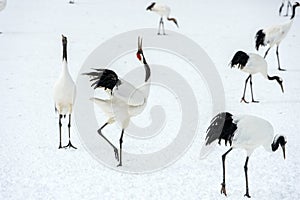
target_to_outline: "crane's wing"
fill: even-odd
[[[83,75],[87,75],[91,77],[90,81],[92,82],[91,88],[92,86],[94,89],[103,87],[106,91],[106,89],[110,89],[112,91],[114,87],[119,85],[120,83],[120,81],[117,74],[113,71],[108,69],[94,69],[94,71],[86,73],[83,73]]]
[[[113,89],[113,96],[119,99],[120,99],[130,106],[140,106],[144,104],[146,100],[146,96],[145,95],[142,91],[135,87],[130,83],[124,80],[120,79],[120,85],[119,85]]]
[[[231,113],[226,112],[222,112],[222,113],[217,114],[211,121],[210,125],[206,131],[207,135],[206,134],[205,142],[202,147],[200,154],[200,159],[204,159],[205,157],[209,155],[210,151],[211,153],[218,141],[218,144],[221,144],[221,139],[225,139],[225,145],[227,145],[227,141],[229,141],[230,145],[231,146],[234,133],[237,128],[237,125],[235,124]]]

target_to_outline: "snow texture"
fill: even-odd
[[[0,199],[181,199],[242,199],[245,192],[244,167],[246,152],[234,149],[227,157],[227,197],[220,194],[222,175],[221,155],[226,151],[226,147],[218,147],[204,160],[199,160],[199,153],[205,137],[205,132],[213,115],[209,111],[201,112],[197,137],[189,150],[174,164],[162,170],[147,174],[126,174],[108,168],[94,160],[81,143],[75,126],[72,127],[72,143],[79,148],[75,150],[58,150],[58,118],[54,111],[52,92],[53,85],[61,70],[61,33],[68,37],[68,56],[70,72],[74,80],[86,57],[101,43],[119,33],[140,28],[157,28],[159,20],[158,15],[145,11],[150,1],[138,0],[125,1],[79,0],[70,5],[67,0],[42,1],[38,0],[10,0],[0,14],[0,64],[2,72],[0,76],[1,106],[0,125]],[[254,34],[260,29],[275,24],[284,22],[289,19],[277,16],[281,0],[228,0],[224,1],[196,0],[175,1],[167,0],[163,2],[172,7],[171,15],[177,18],[180,28],[169,22],[164,23],[166,28],[188,36],[204,48],[215,64],[224,84],[226,99],[226,110],[236,114],[252,114],[265,118],[273,124],[275,133],[287,135],[287,159],[283,161],[282,152],[268,153],[262,148],[256,149],[250,158],[248,166],[249,172],[249,189],[252,199],[299,199],[300,154],[298,140],[300,136],[299,132],[300,104],[300,58],[299,54],[300,44],[300,20],[298,12],[289,33],[280,46],[281,63],[286,72],[278,72],[275,49],[270,50],[267,60],[270,75],[280,75],[284,81],[285,94],[281,93],[278,85],[258,74],[253,77],[254,94],[260,104],[249,104],[239,103],[247,74],[235,69],[230,69],[229,62],[236,51],[241,50],[255,52]],[[124,138],[124,150],[133,151],[134,141]],[[63,137],[64,145],[67,141],[67,121],[64,121]],[[114,142],[118,142],[119,132],[110,134]],[[198,103],[209,107],[209,102],[204,99]],[[261,48],[259,52],[262,56],[266,48]],[[246,98],[250,100],[250,90],[248,89]],[[171,65],[177,66],[175,61]],[[106,132],[113,132],[111,128]]]

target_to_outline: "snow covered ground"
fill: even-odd
[[[126,1],[78,0],[71,6],[68,1],[56,0],[49,1],[35,0],[25,1],[9,0],[5,9],[0,14],[0,63],[1,68],[0,79],[1,102],[0,129],[1,140],[0,145],[0,199],[242,199],[245,191],[245,184],[243,168],[245,160],[245,152],[236,150],[230,153],[227,158],[227,198],[220,193],[222,177],[221,154],[226,151],[224,147],[219,147],[205,160],[198,159],[205,132],[211,117],[203,118],[197,131],[197,136],[189,150],[174,164],[156,172],[144,174],[129,174],[116,171],[101,165],[85,150],[75,126],[73,126],[73,143],[79,150],[58,150],[58,127],[52,99],[52,87],[61,69],[61,34],[65,34],[69,40],[69,64],[71,75],[75,79],[85,59],[101,43],[120,33],[140,28],[157,27],[159,18],[155,14],[146,12],[145,8],[149,5],[149,1],[134,0]],[[284,22],[289,19],[278,16],[279,0],[237,0],[217,1],[201,0],[172,1],[163,1],[172,7],[172,16],[178,17],[179,29],[170,23],[166,23],[166,28],[183,34],[195,41],[206,51],[217,67],[224,85],[226,100],[226,109],[233,113],[249,113],[263,117],[272,123],[276,133],[284,134],[288,137],[287,150],[287,159],[283,160],[281,151],[271,154],[260,148],[255,151],[249,161],[249,186],[252,199],[300,199],[299,185],[300,165],[298,138],[300,139],[299,131],[300,85],[299,87],[300,63],[299,51],[300,47],[300,20],[298,14],[287,37],[280,46],[282,67],[289,71],[278,72],[274,48],[270,51],[267,59],[269,66],[269,74],[280,75],[284,80],[285,93],[281,94],[278,84],[265,80],[260,74],[253,77],[254,91],[256,98],[261,103],[245,105],[239,102],[247,75],[237,70],[230,69],[228,64],[234,53],[238,50],[254,52],[254,36],[258,29],[274,24]],[[130,140],[125,139],[126,147],[132,152]],[[118,141],[119,134],[114,134],[114,142]]]

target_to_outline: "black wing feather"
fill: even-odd
[[[120,85],[121,83],[117,75],[114,71],[107,69],[94,69],[92,69],[96,71],[85,73],[82,74],[85,75],[91,76],[91,77],[90,81],[92,82],[91,87],[95,88],[94,89],[102,87],[104,87],[104,89],[109,89],[112,91],[114,87]]]
[[[237,129],[237,125],[233,122],[232,114],[228,112],[222,112],[215,116],[211,121],[211,123],[206,132],[207,133],[206,140],[206,145],[208,145],[218,139],[219,140],[218,143],[221,144],[221,139],[225,140],[225,144],[226,146],[228,141],[229,142],[231,147],[232,143],[232,141],[234,134],[235,130]]]
[[[265,37],[266,35],[263,31],[263,29],[262,29],[257,32],[255,37],[256,49],[258,51],[260,46],[265,46],[265,42],[263,41],[265,41]]]
[[[234,56],[231,61],[230,66],[233,67],[234,67],[236,64],[239,69],[243,69],[247,63],[249,59],[249,57],[246,53],[242,51],[238,51]]]

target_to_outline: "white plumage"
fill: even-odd
[[[259,50],[259,47],[268,45],[268,47],[269,47],[265,53],[264,58],[266,57],[270,49],[275,45],[277,46],[276,51],[278,66],[278,70],[283,70],[280,65],[279,55],[279,51],[278,51],[281,41],[285,38],[291,27],[295,16],[296,9],[300,4],[297,2],[295,2],[292,7],[292,15],[290,19],[287,23],[276,25],[263,29],[259,30],[256,34],[256,42],[255,40],[256,45],[256,49]]]
[[[247,83],[250,78],[250,86],[251,92],[252,102],[259,102],[254,100],[253,94],[252,81],[252,75],[257,73],[261,73],[263,76],[269,80],[276,80],[277,82],[280,86],[282,90],[282,92],[284,92],[283,85],[283,81],[280,77],[276,76],[269,76],[268,73],[268,67],[267,63],[264,58],[257,54],[253,53],[246,53],[242,51],[237,51],[239,52],[236,52],[230,64],[231,67],[236,67],[240,69],[240,70],[249,74],[249,75],[245,82],[244,92],[240,102],[244,101],[242,102],[248,103],[245,99],[245,95]]]
[[[63,116],[69,115],[69,122],[68,126],[69,136],[69,144],[63,147],[77,148],[72,145],[70,138],[71,118],[71,116],[73,107],[75,99],[76,93],[76,87],[74,81],[73,81],[68,69],[67,58],[67,39],[66,37],[62,35],[63,53],[63,57],[62,70],[60,75],[54,86],[54,96],[55,108],[59,115],[59,129],[60,139],[59,148],[62,148],[61,139],[61,129],[62,125],[61,120]]]
[[[246,191],[245,196],[250,198],[249,192],[248,181],[248,170],[247,166],[249,158],[255,149],[261,146],[263,146],[266,151],[271,152],[275,152],[281,145],[283,152],[284,159],[285,157],[285,146],[287,142],[285,136],[281,135],[274,135],[274,131],[273,127],[270,122],[262,118],[250,115],[245,115],[233,116],[231,113],[225,112],[217,114],[211,121],[211,123],[207,131],[207,135],[203,146],[200,153],[200,158],[202,159],[206,158],[216,145],[217,143],[221,145],[221,140],[225,140],[225,146],[229,141],[230,149],[222,156],[223,172],[223,180],[221,189],[221,193],[227,195],[226,191],[225,182],[225,159],[227,154],[233,149],[240,148],[245,150],[247,154],[246,160],[244,168],[245,172],[246,186]]]
[[[163,33],[165,36],[165,32],[163,18],[165,17],[167,20],[172,21],[174,22],[177,27],[178,27],[178,23],[176,19],[175,18],[171,18],[170,15],[171,10],[169,6],[161,4],[159,4],[155,2],[151,3],[146,9],[156,13],[160,16],[160,19],[158,31],[158,35],[162,34],[160,32],[161,27],[162,25]]]
[[[0,0],[0,11],[2,11],[6,6],[7,1],[5,0]]]
[[[119,162],[118,166],[122,166],[122,147],[124,130],[129,126],[130,118],[139,115],[144,109],[147,103],[147,100],[150,88],[150,78],[151,74],[149,65],[147,63],[143,53],[142,46],[142,41],[139,37],[138,45],[137,58],[144,64],[145,72],[145,83],[139,87],[135,87],[131,84],[119,78],[115,72],[111,70],[107,69],[96,69],[95,68],[96,72],[84,73],[84,75],[88,75],[92,77],[91,81],[95,81],[92,85],[95,89],[100,88],[109,89],[109,94],[111,95],[109,99],[91,98],[92,101],[99,106],[108,118],[107,122],[98,130],[99,135],[105,139],[114,149],[115,157]],[[117,148],[102,134],[102,130],[106,125],[114,123],[116,121],[121,122],[122,129],[121,136],[119,141],[120,147],[120,158],[119,156]]]

